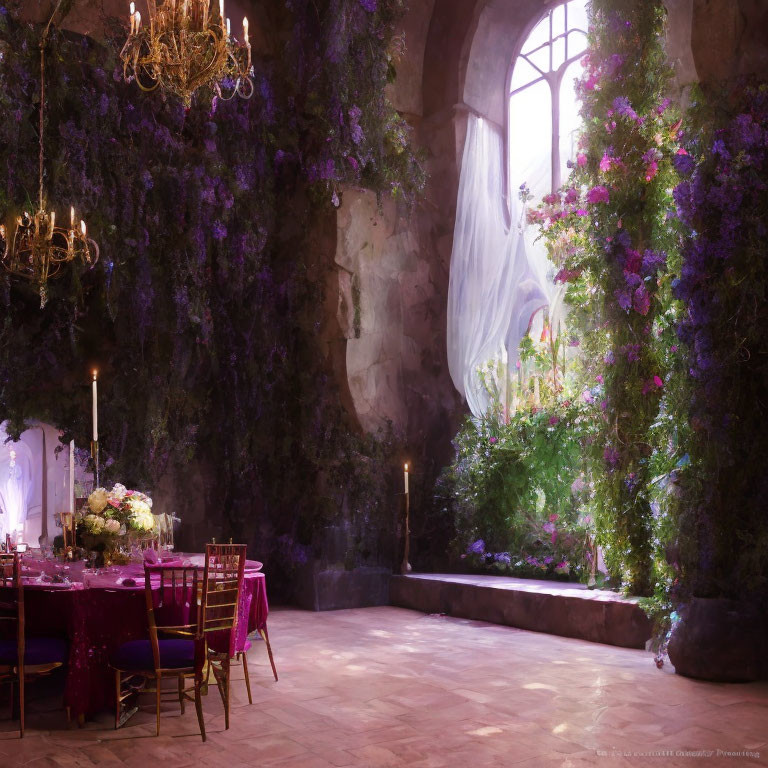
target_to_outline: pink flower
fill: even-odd
[[[658,173],[658,164],[655,160],[648,164],[646,169],[645,178],[646,182],[650,182]]]
[[[599,168],[601,172],[606,172],[610,171],[612,164],[612,159],[606,152],[600,161]]]
[[[489,440],[489,441],[491,444],[495,444],[497,442],[497,438],[495,437],[491,437]]]
[[[678,350],[678,346],[676,345],[671,345],[670,350],[670,352],[674,353]]]
[[[585,154],[581,153],[579,153],[576,159],[578,167],[584,167],[587,163],[587,158]]]
[[[603,375],[599,374],[597,376],[596,374],[595,380],[600,384],[602,384],[604,381]]]
[[[661,378],[657,375],[656,374],[653,378],[654,383],[658,389],[663,387],[663,382]]]
[[[598,185],[589,190],[586,198],[588,203],[593,204],[604,203],[608,203],[610,199],[609,189],[603,185]]]
[[[559,423],[560,418],[556,416],[552,416],[549,420],[549,425],[554,426],[558,423]]]

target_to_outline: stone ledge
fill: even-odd
[[[579,584],[511,578],[499,576],[479,576],[459,574],[411,574],[407,576],[393,576],[390,581],[390,604],[395,606],[512,626],[517,628],[631,648],[643,649],[652,632],[651,623],[634,598],[627,598],[610,591],[590,590]]]

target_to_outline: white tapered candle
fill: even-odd
[[[97,371],[93,370],[92,393],[92,415],[93,429],[92,438],[94,442],[98,442],[98,399],[97,376]]]
[[[404,493],[407,494],[409,493],[409,476],[408,465],[407,462],[404,466]]]
[[[75,471],[74,440],[70,441],[69,464],[69,510],[70,514],[74,514],[74,501],[75,493],[74,489]]]

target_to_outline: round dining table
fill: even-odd
[[[114,673],[109,664],[110,655],[124,642],[148,638],[148,631],[143,564],[114,566],[94,572],[81,567],[39,563],[26,561],[22,569],[24,590],[26,636],[63,636],[68,639],[69,651],[64,694],[64,704],[70,717],[81,720],[102,710],[114,708]],[[258,562],[247,560],[244,580],[238,607],[238,620],[233,645],[234,653],[248,648],[248,634],[266,631],[268,606],[265,577]],[[180,555],[164,565],[193,565],[202,569],[203,555]],[[70,580],[59,583],[50,580],[58,570],[57,578],[67,573]]]

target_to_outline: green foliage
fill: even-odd
[[[455,440],[457,456],[453,465],[444,472],[439,488],[442,500],[453,512],[457,536],[453,544],[453,553],[457,563],[467,555],[474,566],[538,576],[553,572],[560,563],[567,563],[564,573],[581,576],[586,561],[591,522],[584,509],[590,493],[583,476],[585,446],[594,439],[594,424],[583,406],[565,402],[543,409],[517,412],[505,424],[491,417],[478,423],[469,418]]]

